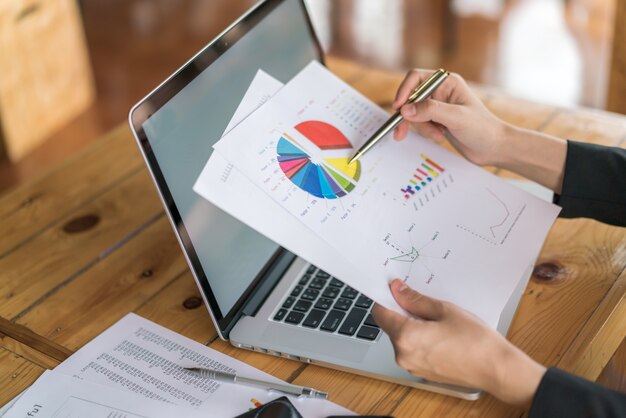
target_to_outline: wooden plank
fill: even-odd
[[[64,360],[72,354],[72,351],[65,348],[55,343],[50,341],[22,325],[13,323],[3,318],[0,318],[0,331],[1,335],[8,337],[16,341],[42,353],[60,362]]]
[[[28,387],[44,372],[43,368],[1,347],[0,348],[0,405],[4,405]]]
[[[99,334],[130,311],[138,308],[158,293],[186,270],[186,265],[167,219],[163,215],[159,220],[147,227],[133,238],[102,260],[48,297],[17,321],[38,334],[70,350],[76,350]]]
[[[4,257],[8,252],[25,243],[57,221],[101,194],[107,189],[140,168],[142,162],[137,148],[126,126],[122,124],[109,134],[59,167],[0,198],[0,234],[0,258]],[[80,173],[80,179],[76,179],[76,173]]]
[[[51,369],[60,364],[60,361],[29,346],[8,336],[3,336],[0,340],[0,347],[5,349],[23,358],[28,361],[37,365],[45,369]]]
[[[626,269],[615,282],[598,307],[586,322],[565,354],[556,365],[560,368],[590,380],[596,380],[626,337]],[[626,245],[626,239],[622,242]]]
[[[596,382],[601,385],[620,392],[626,392],[626,339],[624,339],[622,343],[613,356],[598,378]]]
[[[206,344],[218,337],[206,308],[203,303],[197,286],[190,271],[186,270],[183,274],[176,278],[143,304],[134,310],[137,314],[161,325],[171,330],[201,343]]]
[[[591,143],[608,146],[615,146],[621,143],[626,136],[626,118],[605,112],[588,109],[573,109],[566,112],[561,112],[546,125],[541,131],[561,138]]]
[[[617,0],[615,5],[614,32],[610,69],[607,104],[607,109],[613,111],[626,114],[626,27],[623,22],[626,22],[626,0]]]
[[[7,318],[14,318],[44,297],[105,256],[113,247],[129,237],[144,224],[157,216],[162,210],[161,203],[154,192],[147,172],[140,171],[126,179],[115,188],[104,193],[93,201],[69,214],[38,236],[7,256],[0,260],[0,269],[2,276],[0,283],[0,316]]]

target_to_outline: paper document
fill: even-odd
[[[234,417],[261,403],[265,403],[284,395],[279,393],[241,385],[218,382],[198,377],[194,373],[184,370],[185,367],[201,367],[237,373],[243,376],[268,381],[281,382],[280,380],[255,368],[171,331],[134,314],[129,314],[78,351],[56,368],[55,372],[63,373],[85,381],[120,389],[151,399],[197,409],[209,413],[211,417]],[[325,417],[331,415],[353,415],[350,411],[328,401],[316,399],[289,398],[304,417]]]
[[[80,380],[64,374],[53,371],[46,371],[17,401],[3,417],[10,418],[21,418],[26,417],[49,418],[156,418],[186,417],[191,418],[207,418],[205,412],[145,398],[130,392]]]
[[[358,268],[340,257],[332,247],[312,230],[307,227],[250,180],[219,153],[214,151],[193,187],[194,191],[252,228],[313,264],[321,267],[347,282],[357,282],[363,275]],[[284,86],[278,81],[260,70],[253,80],[225,131],[228,132],[263,104]],[[272,214],[269,223],[267,214]],[[274,221],[280,218],[280,222]],[[253,204],[252,209],[249,203]]]
[[[317,62],[312,62],[262,106],[224,136],[213,148],[275,202],[272,206],[264,199],[259,206],[253,187],[221,195],[198,187],[198,192],[229,212],[255,221],[249,224],[284,246],[387,307],[400,311],[387,288],[389,279],[400,276],[412,287],[428,295],[450,301],[476,314],[492,326],[496,326],[503,308],[527,267],[538,254],[546,235],[558,212],[558,208],[510,185],[482,169],[413,133],[401,143],[387,137],[353,165],[346,164],[355,151],[388,117],[386,113],[329,72]],[[285,232],[284,210],[302,225]],[[313,235],[319,238],[314,246],[308,241]],[[241,216],[242,211],[258,212],[254,215]]]

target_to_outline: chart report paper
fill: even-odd
[[[20,397],[16,401],[4,417],[9,418],[35,417],[42,418],[169,418],[174,417],[197,418],[204,418],[208,415],[204,412],[171,404],[149,399],[126,391],[88,382],[60,373],[48,370]]]
[[[75,353],[56,368],[55,372],[61,373],[90,382],[124,390],[146,398],[204,411],[208,417],[225,418],[236,416],[262,403],[266,403],[284,395],[277,392],[241,385],[222,383],[213,380],[201,378],[183,368],[190,367],[200,367],[219,370],[265,381],[282,382],[278,379],[251,366],[196,342],[131,313],[126,316]],[[290,396],[290,400],[305,418],[322,418],[332,415],[353,415],[350,411],[326,400],[305,398],[301,399]]]
[[[559,209],[511,185],[442,148],[412,133],[401,143],[387,137],[355,164],[346,164],[354,152],[389,115],[316,63],[312,62],[255,112],[229,132],[215,146],[216,150],[276,203],[327,244],[334,254],[333,261],[315,260],[316,256],[291,245],[289,249],[341,279],[383,305],[400,311],[387,288],[390,278],[401,277],[412,287],[428,295],[453,302],[471,311],[495,328],[504,306],[525,270],[536,256]],[[250,211],[262,210],[262,226],[250,225],[259,229],[278,229],[277,211],[265,205],[257,208],[246,193],[241,193],[237,205]],[[339,260],[358,270],[358,274],[344,276],[333,269]],[[213,203],[227,209],[236,202],[220,202],[220,196],[213,196]]]

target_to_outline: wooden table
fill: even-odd
[[[288,381],[329,391],[332,400],[362,414],[392,414],[396,416],[518,416],[524,413],[487,396],[473,403],[338,371],[237,349],[218,339],[127,125],[123,125],[61,166],[0,199],[0,406],[28,386],[46,369],[55,366],[124,315],[131,311]],[[510,339],[542,364],[554,365],[593,380],[599,375],[626,335],[626,229],[608,226],[592,220],[557,220],[548,237],[509,334]],[[476,89],[491,111],[513,123],[563,137],[622,147],[626,144],[626,117],[584,109],[564,109],[510,98],[484,88]],[[335,59],[329,65],[342,78],[381,105],[388,106],[402,75],[361,68]],[[495,170],[502,177],[512,174]]]

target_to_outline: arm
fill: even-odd
[[[372,310],[375,320],[389,336],[394,347],[397,363],[414,375],[440,382],[457,384],[484,389],[504,402],[530,409],[530,417],[566,416],[571,418],[592,416],[609,418],[626,416],[626,395],[614,392],[556,369],[548,369],[536,362],[474,316],[452,304],[427,297],[410,289],[400,280],[396,279],[391,285],[391,290],[398,303],[413,316],[408,318],[377,305]]]

